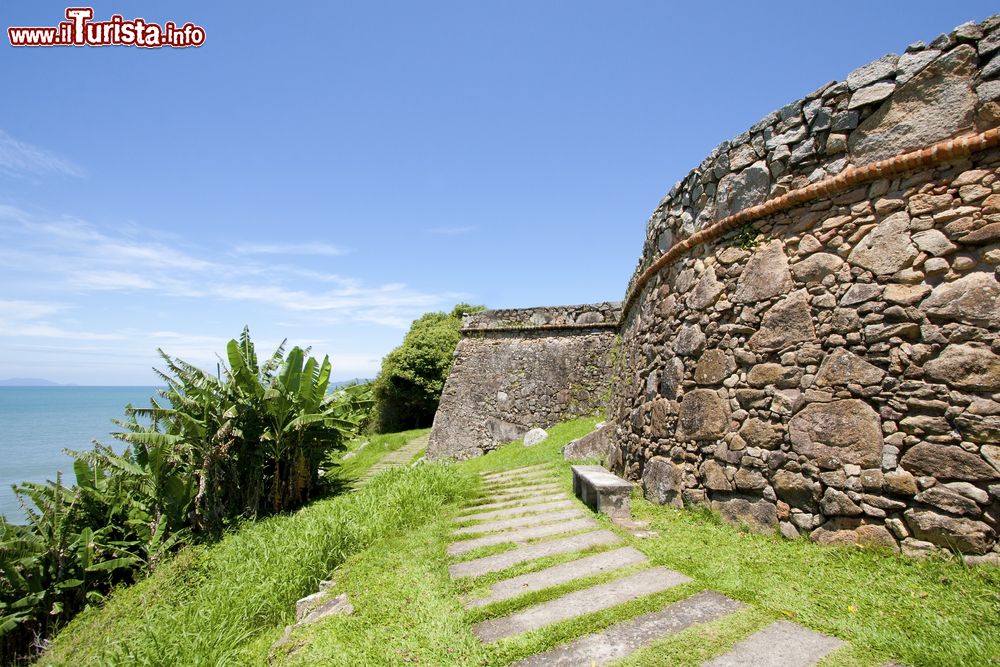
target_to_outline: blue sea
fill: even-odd
[[[72,458],[64,453],[62,449],[86,450],[91,448],[93,438],[121,450],[124,445],[112,439],[109,433],[120,430],[110,420],[123,417],[126,403],[144,407],[157,391],[152,387],[0,387],[0,511],[8,520],[18,523],[24,521],[24,515],[11,489],[11,485],[23,481],[43,481],[55,478],[57,470],[62,470],[64,482],[73,483]]]

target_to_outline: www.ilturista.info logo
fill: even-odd
[[[65,10],[66,21],[61,21],[56,27],[11,27],[7,29],[10,45],[18,47],[87,46],[133,46],[147,48],[171,47],[175,48],[198,47],[205,43],[206,34],[205,29],[190,22],[180,26],[170,20],[161,26],[141,18],[126,20],[120,15],[112,15],[108,21],[92,21],[95,12],[89,7],[70,7]]]

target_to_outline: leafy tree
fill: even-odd
[[[380,374],[374,384],[374,395],[379,432],[391,432],[429,426],[433,420],[445,382],[452,367],[454,351],[459,340],[462,315],[483,310],[483,306],[472,306],[463,303],[455,306],[451,313],[437,312],[427,313],[413,323],[402,344],[390,352],[383,360]]]

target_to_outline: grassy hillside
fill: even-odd
[[[473,476],[443,465],[430,465],[397,470],[381,475],[362,491],[315,503],[292,515],[276,517],[242,528],[211,548],[190,548],[146,581],[117,593],[103,608],[82,614],[58,635],[39,665],[197,665],[260,664],[271,643],[279,637],[284,626],[294,621],[294,601],[317,590],[318,582],[351,555],[364,550],[384,536],[401,533],[434,520],[442,506],[467,496],[474,489]]]
[[[515,442],[483,457],[455,465],[425,465],[382,474],[360,492],[313,505],[293,515],[249,526],[210,549],[191,549],[143,584],[121,592],[102,610],[83,615],[58,637],[42,664],[241,665],[392,665],[411,664],[497,667],[616,622],[658,608],[699,590],[712,588],[751,606],[725,619],[689,629],[630,656],[625,665],[698,665],[776,619],[787,619],[849,641],[822,666],[877,667],[894,657],[912,666],[994,665],[1000,653],[1000,638],[994,626],[1000,614],[1000,572],[995,568],[966,569],[958,559],[914,561],[876,550],[819,547],[806,540],[791,541],[732,528],[708,513],[655,506],[634,495],[633,514],[649,521],[661,536],[642,540],[618,530],[626,542],[644,552],[652,562],[687,573],[694,581],[650,597],[485,646],[471,634],[471,624],[512,612],[599,581],[592,577],[465,612],[459,596],[489,586],[494,575],[456,582],[448,579],[446,551],[454,509],[477,493],[479,472],[551,462],[559,479],[569,489],[569,469],[559,454],[563,444],[593,428],[593,418],[552,427],[548,441],[529,449]],[[347,593],[356,611],[296,630],[278,651],[271,649],[293,618],[294,600],[315,590],[319,579],[334,578],[334,593]],[[547,567],[568,555],[518,565],[502,575],[506,577]],[[463,554],[462,560],[507,548],[500,546]]]

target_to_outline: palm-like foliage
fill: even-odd
[[[76,485],[68,488],[59,478],[46,484],[26,483],[15,488],[30,522],[16,527],[0,519],[0,663],[26,651],[25,643],[35,634],[43,636],[88,604],[100,601],[112,586],[154,570],[165,557],[192,539],[215,539],[227,526],[265,514],[295,509],[312,498],[318,489],[318,468],[326,453],[341,447],[372,410],[371,389],[353,387],[329,393],[331,366],[328,357],[319,362],[298,346],[285,353],[284,343],[262,364],[246,328],[238,340],[230,340],[218,377],[160,351],[166,369],[157,371],[165,386],[146,408],[126,406],[124,419],[113,421],[122,429],[114,436],[128,445],[121,454],[97,442],[90,452],[74,452]]]

